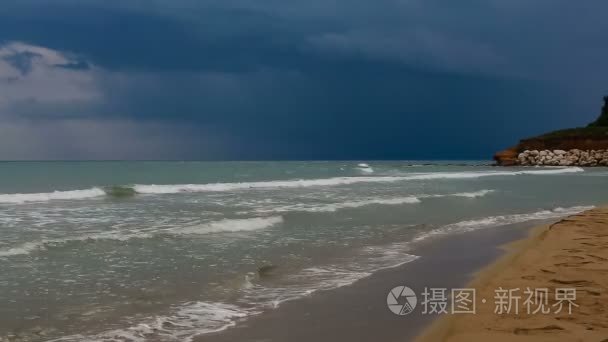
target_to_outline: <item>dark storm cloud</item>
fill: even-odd
[[[76,51],[94,63],[112,69],[161,71],[172,70],[248,70],[263,65],[293,64],[294,60],[300,58],[300,53],[294,50],[286,22],[282,28],[276,18],[257,12],[246,10],[211,8],[199,11],[195,22],[190,18],[172,17],[142,10],[107,7],[103,4],[94,5],[78,4],[70,5],[45,3],[10,6],[0,11],[0,41],[25,41],[64,51]]]
[[[134,147],[124,157],[136,158],[143,154],[141,141],[149,141],[148,150],[159,146],[158,158],[290,159],[359,158],[489,158],[493,151],[514,143],[519,138],[555,128],[585,124],[596,116],[598,100],[606,89],[608,48],[605,44],[608,23],[604,18],[608,3],[595,2],[501,0],[452,2],[436,0],[322,1],[211,1],[58,1],[10,0],[0,8],[0,43],[23,42],[18,53],[5,53],[5,74],[17,80],[9,96],[0,97],[0,117],[18,118],[21,129],[57,126],[62,122],[76,130],[75,120],[86,120],[89,132],[96,122],[100,127],[122,127],[113,131],[130,132],[133,138],[119,140]],[[74,135],[48,155],[86,155],[87,150],[96,151],[95,156],[109,158],[115,149],[109,132],[77,152],[65,152],[65,145],[81,143],[82,135]],[[36,87],[48,81],[48,73],[59,86],[49,96]],[[34,47],[45,47],[46,62],[35,64]],[[16,135],[4,144],[19,143]],[[159,135],[157,127],[167,127],[166,133]],[[4,73],[0,63],[0,83]]]

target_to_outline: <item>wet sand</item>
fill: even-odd
[[[451,235],[426,241],[416,246],[410,253],[420,256],[417,260],[396,268],[381,271],[352,285],[329,291],[315,293],[309,297],[285,303],[278,308],[250,318],[223,332],[199,336],[194,340],[198,342],[219,341],[309,342],[362,341],[411,341],[439,316],[435,315],[422,315],[419,305],[414,312],[406,316],[398,316],[390,312],[386,303],[387,295],[392,288],[401,285],[408,286],[419,294],[427,287],[440,287],[445,288],[462,287],[471,281],[473,273],[499,258],[505,251],[498,246],[526,237],[532,225],[528,224],[513,225],[480,231]]]
[[[484,341],[608,341],[608,208],[599,208],[569,217],[555,224],[534,229],[530,238],[509,245],[510,252],[495,263],[481,271],[468,286],[477,288],[477,313],[473,315],[457,315],[447,316],[439,320],[418,339],[422,342],[431,341],[467,342]],[[528,314],[528,306],[522,305],[528,296],[520,292],[521,298],[519,312],[515,313],[514,306],[507,314],[505,309],[502,315],[496,313],[496,291],[500,287],[507,289],[542,289],[533,298],[549,297],[546,302],[550,307],[547,314],[538,311],[539,303],[530,305],[531,309]],[[559,308],[556,290],[561,288],[576,289],[576,298],[569,314],[567,302],[563,302],[562,312],[556,313]],[[488,304],[479,303],[482,298],[488,298]],[[548,297],[544,293],[543,289],[547,289]]]

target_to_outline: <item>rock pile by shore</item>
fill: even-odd
[[[586,150],[573,149],[568,151],[562,150],[527,150],[521,153],[517,157],[517,164],[524,166],[592,166],[608,166],[608,150]]]
[[[606,95],[600,116],[597,120],[584,127],[564,129],[543,134],[539,136],[523,139],[516,145],[495,154],[494,159],[499,166],[534,166],[538,165],[549,166],[608,166],[608,97]]]

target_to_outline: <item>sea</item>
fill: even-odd
[[[509,229],[509,225],[559,219],[606,203],[608,184],[608,168],[497,168],[484,161],[323,161],[289,162],[205,162],[109,161],[103,162],[0,162],[0,338],[27,341],[191,341],[198,335],[217,333],[280,307],[283,303],[314,295],[320,291],[337,291],[383,269],[394,268],[419,259],[412,251],[415,245],[476,230]]]

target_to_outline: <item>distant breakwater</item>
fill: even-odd
[[[512,165],[531,166],[581,166],[585,167],[608,166],[608,150],[586,150],[572,149],[567,151],[563,150],[526,150],[518,154],[516,158],[512,161]]]

